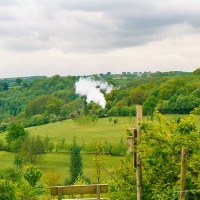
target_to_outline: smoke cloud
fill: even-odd
[[[95,103],[99,104],[102,108],[105,108],[106,104],[106,101],[104,95],[101,91],[102,90],[106,91],[105,92],[105,93],[109,93],[112,91],[113,87],[113,86],[108,84],[107,82],[97,81],[94,80],[90,77],[86,78],[82,78],[82,76],[75,84],[76,90],[76,94],[83,96],[85,95],[87,97],[86,102],[88,103],[92,101]]]

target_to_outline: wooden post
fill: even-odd
[[[97,200],[100,200],[100,185],[97,185]]]
[[[136,161],[136,173],[137,189],[137,200],[142,200],[142,169],[141,160],[137,152]],[[137,122],[137,145],[139,144],[140,134],[141,136],[141,131],[139,127],[139,125],[142,121],[142,106],[140,105],[136,105]]]
[[[187,160],[187,150],[186,148],[182,148],[181,161],[181,167],[180,182],[180,200],[186,200],[186,193],[185,191],[186,187],[185,189],[186,185],[186,176]]]
[[[58,200],[62,200],[62,190],[61,192],[62,188],[60,187],[58,187]]]
[[[127,139],[127,151],[129,154],[132,153],[133,149],[133,136],[128,136]]]
[[[136,167],[136,156],[137,158],[136,152],[137,148],[136,150],[137,144],[137,129],[135,128],[128,128],[127,131],[132,133],[132,136],[128,136],[127,139],[127,151],[129,154],[133,152],[133,167]]]
[[[134,148],[134,159],[133,157],[134,160],[134,164],[133,162],[135,169],[137,165],[137,151],[136,153],[137,149],[137,130],[135,127],[134,132],[133,138],[134,137],[133,141],[134,143],[133,142]]]

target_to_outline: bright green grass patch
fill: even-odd
[[[5,167],[12,166],[14,163],[14,158],[15,154],[10,152],[2,151],[0,151],[0,169],[1,167]]]
[[[109,122],[108,118],[100,119],[97,122],[84,125],[81,125],[73,120],[67,120],[62,122],[58,122],[40,126],[27,128],[27,129],[31,135],[33,135],[48,136],[52,141],[57,142],[64,138],[67,144],[72,143],[74,136],[76,136],[77,143],[82,144],[82,143],[87,144],[91,144],[94,140],[98,140],[100,142],[105,142],[106,140],[113,144],[119,143],[120,139],[125,137],[125,132],[126,128],[130,126],[129,122],[129,118],[125,117],[123,118],[119,118],[117,124],[114,124],[113,121]]]
[[[61,175],[63,181],[66,179],[70,179],[70,174],[69,170],[70,162],[70,156],[69,154],[61,153],[48,153],[43,156],[42,163],[36,165],[39,167],[39,168],[45,171],[46,170],[51,170]],[[91,162],[92,156],[90,155],[82,154],[83,162],[83,175],[88,178],[91,179],[92,179],[92,175],[94,172],[93,166]],[[107,172],[112,172],[114,171],[116,166],[119,166],[120,162],[120,158],[121,159],[124,157],[116,156],[104,156],[105,161],[105,168],[109,171]],[[107,174],[102,171],[102,172],[104,175],[105,179],[112,179]]]
[[[65,138],[65,144],[71,144],[73,140],[74,136],[76,136],[77,143],[82,144],[91,144],[95,139],[102,143],[106,141],[112,144],[118,144],[121,139],[125,139],[125,135],[127,127],[136,127],[136,117],[134,116],[132,117],[118,117],[118,123],[114,125],[113,120],[117,118],[112,116],[112,121],[109,121],[109,118],[102,118],[97,121],[98,122],[82,125],[78,123],[73,120],[66,120],[61,123],[61,122],[52,123],[45,125],[38,126],[32,127],[27,128],[27,129],[31,135],[35,136],[39,135],[43,137],[48,136],[50,140],[56,143],[60,141]],[[180,117],[183,118],[187,118],[189,115],[173,114],[168,114],[163,116],[168,120],[172,120],[172,119],[176,120]],[[5,135],[8,133],[6,132],[0,134],[0,140],[5,142]],[[200,117],[196,115],[196,124],[199,129],[200,127]],[[142,121],[147,121],[148,117],[144,116]]]
[[[40,169],[44,171],[50,170],[60,175],[62,184],[63,184],[65,179],[70,179],[70,174],[69,170],[70,162],[70,155],[65,153],[47,153],[43,155],[41,160],[40,161],[36,166]],[[92,156],[90,155],[82,154],[83,164],[83,175],[91,180],[93,179],[92,173],[93,174],[94,173],[94,169],[92,164],[91,162]],[[0,168],[4,168],[9,166],[13,166],[15,153],[0,151]],[[116,156],[104,156],[105,162],[105,167],[108,171],[109,172],[114,172],[116,165],[117,167],[120,163],[120,159],[124,157]],[[103,171],[102,172],[104,179],[109,180],[111,179],[111,177]]]

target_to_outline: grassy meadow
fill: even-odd
[[[26,129],[31,135],[35,136],[39,135],[43,137],[48,136],[50,140],[56,143],[60,141],[65,138],[65,144],[71,144],[73,140],[74,136],[76,136],[76,140],[79,145],[84,144],[88,145],[96,141],[103,143],[107,140],[110,144],[118,144],[122,138],[125,143],[126,141],[125,137],[126,128],[132,127],[136,127],[136,117],[118,117],[118,123],[114,125],[113,119],[117,119],[113,117],[112,121],[107,118],[100,119],[96,122],[82,125],[78,123],[73,120],[66,120],[62,122],[58,122],[40,126],[34,127],[30,127]],[[56,153],[55,151],[52,153],[47,153],[43,155],[42,161],[36,165],[43,170],[51,170],[60,174],[63,180],[69,177],[69,171],[70,159],[69,154],[65,153]],[[10,166],[13,164],[15,154],[8,152],[0,151],[0,168]],[[110,173],[114,170],[116,166],[120,164],[120,159],[123,157],[117,156],[105,156],[106,163],[105,167]],[[91,156],[84,154],[83,157],[83,176],[91,178],[92,171]],[[175,119],[175,120],[180,116],[185,119],[188,115],[165,115],[166,119],[170,120]],[[0,140],[5,140],[6,132],[0,134]],[[200,126],[200,121],[198,116],[196,120],[198,128]],[[143,121],[147,121],[147,117],[143,117]],[[105,176],[106,179],[111,179],[107,176]]]
[[[117,124],[114,124],[113,119],[111,122],[108,118],[100,119],[96,122],[82,125],[77,122],[73,120],[66,120],[62,122],[57,122],[45,125],[38,126],[34,127],[30,127],[26,129],[30,134],[30,135],[35,136],[39,135],[43,137],[48,136],[50,140],[56,143],[60,141],[65,138],[65,144],[72,144],[74,136],[76,136],[76,140],[78,144],[82,145],[83,143],[87,145],[91,144],[96,141],[103,143],[107,140],[110,144],[118,144],[122,138],[126,143],[125,138],[125,131],[127,127],[134,126],[135,118],[120,117]],[[70,155],[66,153],[56,153],[55,151],[52,153],[47,153],[42,156],[42,161],[36,165],[43,170],[51,170],[61,175],[62,179],[69,178]],[[0,154],[0,167],[12,166],[15,154],[13,153],[1,151]],[[92,171],[91,156],[89,155],[83,154],[83,176],[91,178]],[[106,165],[105,166],[108,171],[111,172],[114,170],[114,166],[117,166],[120,162],[121,156],[105,156]],[[5,140],[6,131],[0,135],[0,140]],[[105,174],[105,178],[111,179]]]

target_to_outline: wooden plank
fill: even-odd
[[[76,197],[76,200],[97,200],[97,198],[85,198],[77,199]],[[108,200],[108,198],[100,198],[100,200]],[[75,200],[73,199],[61,199],[64,200]],[[53,200],[58,200],[56,199],[50,199]]]
[[[50,195],[53,196],[58,195],[58,188],[62,186],[51,186],[50,189]]]
[[[96,194],[97,192],[97,184],[92,184],[90,185],[79,185],[63,186],[51,186],[50,189],[50,195],[53,196],[58,195],[58,188],[62,189],[61,190],[62,195],[66,195],[79,194]],[[100,193],[108,193],[108,184],[99,184]]]
[[[76,197],[76,200],[99,200],[96,198],[85,198],[77,199]],[[108,200],[108,198],[100,198],[100,200]],[[61,199],[64,200],[75,200],[73,199]],[[52,199],[51,197],[51,200],[59,200],[57,199]]]

